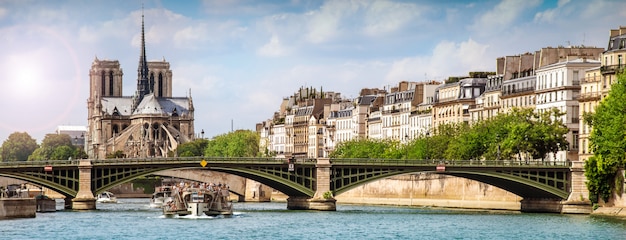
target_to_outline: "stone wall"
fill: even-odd
[[[32,218],[36,217],[36,200],[33,198],[5,198],[0,200],[0,219],[15,218]]]
[[[392,177],[385,179],[368,183],[357,187],[335,197],[338,203],[373,204],[416,206],[451,207],[462,208],[494,209],[513,210],[520,210],[520,205],[521,197],[509,192],[493,186],[468,179],[429,173],[420,173]]]

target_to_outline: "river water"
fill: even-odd
[[[542,214],[531,214],[501,211],[475,211],[406,207],[345,205],[338,204],[336,212],[302,211],[286,210],[286,203],[234,203],[235,214],[231,217],[165,218],[159,209],[149,208],[149,199],[120,199],[119,203],[97,204],[98,211],[78,211],[64,210],[62,201],[57,200],[57,213],[37,213],[36,218],[0,220],[0,239],[213,239],[626,239],[626,219],[580,215]]]

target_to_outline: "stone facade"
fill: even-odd
[[[194,108],[191,93],[186,97],[172,97],[172,73],[169,63],[164,60],[147,62],[146,55],[143,21],[142,18],[142,46],[138,69],[137,88],[133,96],[123,96],[122,82],[123,72],[118,60],[101,60],[96,57],[89,72],[90,92],[87,102],[88,114],[88,126],[85,138],[85,149],[90,158],[104,158],[121,150],[125,157],[165,157],[173,155],[178,144],[194,140]]]

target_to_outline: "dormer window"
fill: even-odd
[[[177,112],[177,108],[173,108],[175,109],[172,111],[172,116],[175,117],[179,116]]]

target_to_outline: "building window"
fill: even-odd
[[[103,70],[101,73],[101,94],[102,96],[106,96],[106,86],[105,73]]]
[[[159,97],[163,97],[163,74],[161,73],[159,73],[158,78],[158,95]]]
[[[113,91],[114,87],[113,75],[113,71],[110,71],[109,74],[109,95],[112,96],[114,95]]]

